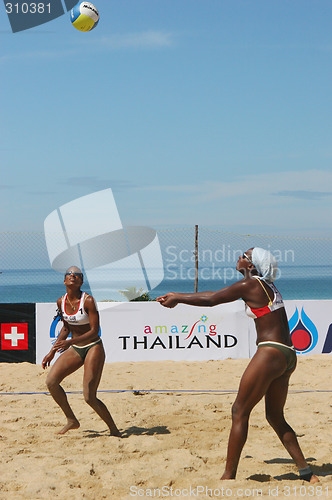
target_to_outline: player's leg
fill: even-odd
[[[310,468],[307,463],[298,442],[295,432],[286,421],[284,417],[284,407],[288,392],[289,379],[292,372],[285,372],[282,376],[273,381],[270,385],[266,393],[265,398],[266,418],[277,434],[282,443],[295,462],[300,472],[303,471],[304,475],[303,479],[307,479],[314,483],[318,481],[318,478],[312,474]]]
[[[273,380],[281,375],[286,370],[286,361],[284,355],[280,352],[274,352],[275,350],[259,348],[246,369],[242,377],[236,399],[232,407],[232,425],[228,445],[226,465],[224,473],[221,479],[233,479],[235,478],[240,457],[242,450],[247,438],[249,417],[251,412],[254,407],[264,396]]]
[[[85,359],[84,364],[83,391],[85,401],[91,406],[107,425],[109,427],[111,435],[120,437],[120,433],[115,424],[112,417],[105,404],[97,398],[97,389],[99,385],[105,360],[105,352],[102,344],[100,343],[92,347],[88,352]]]
[[[57,433],[63,434],[72,429],[77,429],[80,425],[70,406],[65,392],[60,384],[62,380],[82,366],[83,362],[79,355],[71,348],[62,353],[51,368],[50,372],[48,374],[46,381],[47,386],[53,398],[62,410],[67,418],[67,424]]]

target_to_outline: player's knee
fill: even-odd
[[[279,413],[273,412],[268,409],[266,409],[266,418],[269,424],[275,429],[277,429],[281,427],[286,423],[284,417],[283,412]]]
[[[84,399],[85,401],[88,405],[93,407],[95,404],[97,399],[95,394],[90,392],[91,391],[87,391],[85,392],[84,393]]]
[[[232,420],[234,421],[238,420],[247,419],[249,418],[249,415],[245,412],[243,407],[242,406],[242,405],[235,401],[232,406],[231,412],[232,416]]]
[[[273,427],[276,425],[276,418],[274,414],[268,410],[266,410],[266,419],[269,424]]]
[[[58,381],[53,376],[49,374],[46,379],[46,385],[50,392],[52,389],[58,385]]]
[[[231,408],[231,414],[233,419],[237,416],[239,409],[237,404],[235,403],[234,402]]]

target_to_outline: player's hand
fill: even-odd
[[[52,350],[43,358],[42,363],[42,368],[44,369],[51,365],[50,364],[55,355],[55,351]]]
[[[58,340],[54,343],[53,348],[55,351],[56,352],[63,352],[68,349],[71,345],[70,341],[66,340]]]
[[[170,308],[174,308],[179,302],[179,300],[177,298],[175,293],[174,293],[171,292],[159,297],[156,299],[159,303],[165,307]]]

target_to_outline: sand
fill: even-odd
[[[291,379],[290,391],[285,409],[287,419],[296,432],[305,456],[320,480],[319,486],[313,487],[298,478],[296,467],[265,420],[263,402],[259,403],[251,415],[248,439],[243,451],[236,481],[219,481],[225,464],[227,441],[231,423],[231,408],[241,375],[250,360],[233,360],[198,362],[147,362],[106,364],[99,389],[99,396],[109,408],[116,423],[126,437],[118,438],[109,436],[104,424],[84,401],[82,394],[82,368],[67,378],[63,384],[75,413],[81,422],[81,427],[62,436],[55,434],[65,423],[64,416],[47,391],[45,384],[46,374],[40,366],[27,363],[0,363],[0,444],[1,448],[0,499],[60,499],[204,498],[332,498],[332,434],[331,355],[317,355],[300,357],[297,368]]]

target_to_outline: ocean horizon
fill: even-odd
[[[65,293],[62,274],[51,269],[16,269],[3,270],[0,276],[0,303],[52,303]],[[332,266],[285,266],[281,271],[280,276],[275,283],[285,300],[324,300],[332,298]],[[152,300],[159,296],[171,291],[178,292],[195,292],[195,272],[192,266],[178,268],[165,268],[164,279],[158,286],[148,291]],[[241,279],[240,273],[230,272],[230,268],[215,268],[206,266],[198,270],[198,291],[218,290]],[[120,279],[115,283],[110,285],[110,296],[106,295],[102,300],[122,300],[113,298],[113,292],[118,295],[118,291],[128,287],[119,285]],[[92,292],[86,280],[81,288],[88,293]],[[128,276],[132,274],[132,270],[123,270]],[[122,301],[126,301],[125,296]]]

